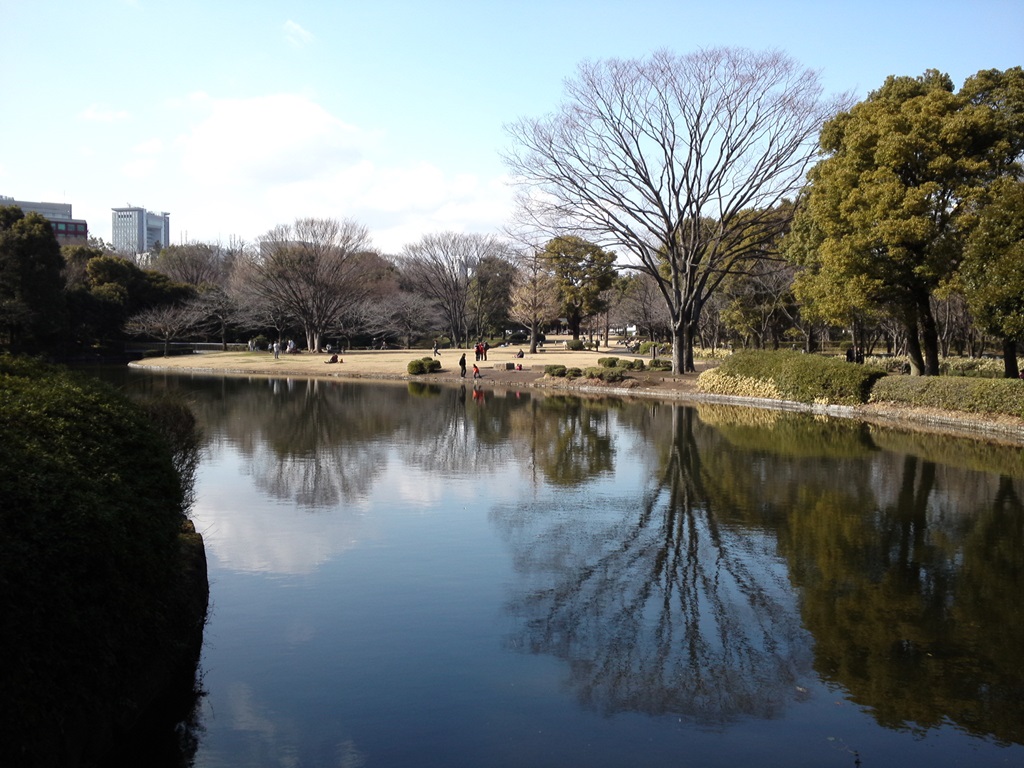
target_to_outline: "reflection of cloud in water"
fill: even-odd
[[[247,734],[244,753],[252,764],[260,764],[288,766],[310,764],[323,764],[319,758],[328,757],[329,764],[347,768],[359,768],[367,764],[366,756],[351,739],[342,737],[333,744],[323,745],[319,749],[303,742],[301,735],[303,731],[302,725],[292,719],[282,719],[280,713],[261,703],[250,685],[235,681],[227,686],[227,714],[233,730]],[[223,756],[233,764],[242,756],[236,754]]]
[[[235,571],[293,574],[311,573],[318,565],[351,548],[365,536],[367,518],[362,508],[340,507],[313,513],[297,509],[294,505],[268,499],[261,490],[229,464],[237,461],[236,457],[224,455],[216,465],[206,465],[200,470],[197,498],[192,514],[198,530],[203,534],[207,551],[223,567]]]

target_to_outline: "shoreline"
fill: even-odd
[[[1024,447],[1024,420],[1011,417],[985,417],[970,413],[939,411],[882,404],[851,406],[815,405],[785,401],[708,394],[697,391],[696,378],[709,364],[698,364],[698,372],[678,375],[660,371],[633,372],[628,380],[608,385],[589,380],[585,383],[544,376],[544,366],[555,364],[583,368],[596,366],[600,358],[640,359],[638,355],[615,351],[570,351],[550,346],[541,353],[515,358],[518,348],[505,347],[489,349],[487,361],[474,361],[471,350],[446,349],[441,351],[442,371],[414,376],[406,372],[409,361],[432,356],[430,350],[355,350],[343,353],[339,364],[325,364],[326,354],[281,355],[276,361],[270,352],[206,352],[180,356],[147,358],[129,363],[130,367],[158,371],[217,376],[257,376],[271,378],[325,378],[335,380],[413,382],[428,384],[468,384],[489,388],[527,388],[601,396],[645,398],[698,403],[711,403],[851,418],[887,427],[939,433]],[[460,377],[456,360],[464,351],[467,355],[467,377]],[[473,362],[479,366],[482,378],[472,379]]]

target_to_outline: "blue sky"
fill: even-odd
[[[69,202],[95,235],[110,240],[110,208],[130,203],[169,213],[173,242],[253,240],[274,226],[302,216],[350,217],[368,226],[376,247],[391,253],[429,233],[444,231],[498,233],[510,217],[512,194],[499,153],[510,145],[504,126],[522,117],[539,117],[557,108],[564,81],[585,58],[642,57],[662,47],[681,54],[716,45],[781,50],[821,75],[827,93],[851,91],[859,100],[891,74],[918,75],[930,67],[949,73],[957,87],[977,70],[1024,65],[1024,0],[808,2],[691,2],[687,0],[541,1],[267,0],[0,0],[0,195],[32,201]]]

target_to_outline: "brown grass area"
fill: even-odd
[[[615,351],[570,351],[555,343],[535,354],[526,353],[524,358],[515,358],[520,347],[498,347],[489,349],[487,361],[476,361],[472,350],[446,349],[440,351],[441,371],[412,377],[407,371],[409,362],[431,356],[431,351],[422,349],[354,350],[339,355],[340,362],[332,365],[326,362],[330,355],[323,353],[282,354],[275,360],[271,352],[212,352],[180,356],[147,358],[132,364],[141,367],[171,370],[180,369],[221,374],[368,379],[383,379],[451,382],[460,380],[459,357],[465,353],[467,360],[467,380],[472,379],[472,367],[476,362],[481,372],[480,384],[486,386],[542,386],[567,387],[571,383],[557,379],[544,379],[544,367],[550,365],[584,368],[598,365],[598,359],[615,356],[625,359],[639,359],[635,356]],[[655,389],[666,393],[695,391],[696,373],[674,376],[667,372],[637,372],[626,382],[606,386],[621,389]],[[523,370],[514,370],[520,364]]]

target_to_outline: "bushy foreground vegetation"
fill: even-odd
[[[1024,419],[1024,381],[1005,379],[950,377],[923,377],[889,376],[878,381],[872,389],[870,401],[902,404],[914,407],[933,408],[989,415],[1009,415]]]
[[[742,351],[724,359],[720,366],[705,372],[698,378],[698,390],[709,393],[787,400],[805,403],[855,405],[867,402],[873,384],[885,375],[884,371],[869,366],[850,364],[840,359],[792,352]]]
[[[705,393],[792,401],[805,403],[855,405],[870,402],[884,402],[913,407],[924,407],[991,415],[1003,414],[1024,418],[1024,382],[1010,379],[956,376],[928,377],[888,375],[879,367],[852,364],[836,358],[790,352],[744,351],[725,359],[720,366],[705,371],[698,379],[698,390]]]
[[[154,405],[145,410],[98,382],[29,361],[0,356],[0,526],[0,591],[5,627],[2,637],[0,753],[14,766],[71,764],[137,717],[147,695],[137,690],[140,678],[151,684],[160,662],[196,653],[205,611],[205,572],[196,572],[197,562],[186,559],[181,532],[191,526],[185,517],[196,453],[196,429],[191,413],[179,405]]]

